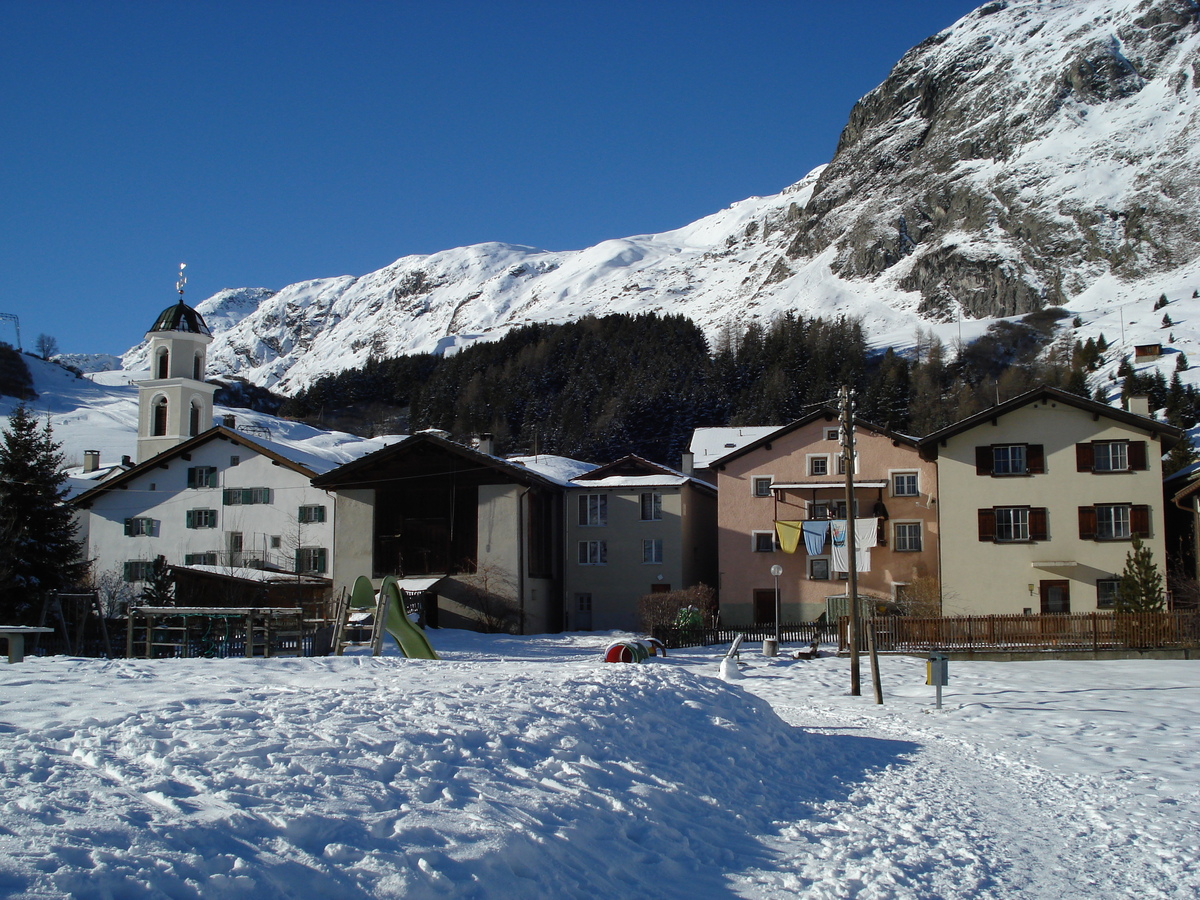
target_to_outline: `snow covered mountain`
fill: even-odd
[[[1200,111],[1200,8],[1194,0],[1004,0],[988,3],[903,56],[886,81],[855,105],[833,161],[773,197],[751,198],[675,231],[613,240],[573,252],[491,243],[402,258],[375,273],[303,281],[274,292],[258,289],[225,290],[197,306],[217,335],[208,355],[213,368],[289,395],[325,374],[364,364],[369,357],[450,350],[530,322],[564,322],[591,314],[657,312],[687,315],[717,341],[723,328],[768,319],[786,309],[811,314],[860,316],[877,344],[905,346],[920,323],[941,323],[947,337],[977,334],[991,317],[1016,315],[1047,305],[1063,305],[1085,320],[1086,331],[1133,343],[1164,339],[1148,312],[1160,293],[1189,305],[1200,280],[1200,150],[1195,139]],[[144,366],[144,347],[136,347],[123,358],[127,369]],[[1181,345],[1196,336],[1177,314]]]

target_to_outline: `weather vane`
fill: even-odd
[[[186,268],[186,263],[180,263],[179,276],[177,282],[177,290],[180,296],[180,302],[182,302],[184,291],[184,287],[187,280],[183,270]]]

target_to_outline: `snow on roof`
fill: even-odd
[[[637,487],[678,486],[693,481],[700,481],[685,475],[654,474],[638,476],[617,475],[581,482],[575,482],[576,486],[583,486],[589,489],[600,487]]]
[[[508,457],[505,462],[523,466],[545,478],[565,486],[569,486],[573,478],[597,468],[595,464],[560,456],[541,454],[533,456]]]
[[[693,455],[695,467],[706,467],[709,461],[713,461],[766,436],[778,430],[781,426],[770,426],[742,427],[720,427],[698,428],[694,430],[689,449]]]

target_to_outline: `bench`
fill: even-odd
[[[24,626],[0,626],[0,639],[6,639],[8,644],[8,660],[10,664],[21,662],[24,658],[24,638],[28,634],[53,633],[54,629],[50,627]]]

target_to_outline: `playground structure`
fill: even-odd
[[[383,636],[385,632],[393,638],[405,657],[415,659],[440,659],[421,628],[408,617],[404,593],[394,577],[389,575],[384,578],[377,593],[366,576],[359,576],[355,581],[344,608],[338,618],[338,629],[335,641],[335,653],[343,656],[344,649],[353,643],[346,638],[352,616],[373,616],[370,644],[373,656],[381,656]]]
[[[615,642],[606,649],[604,656],[604,662],[642,662],[651,656],[666,655],[665,648],[661,642],[653,638],[633,640],[624,640]]]

